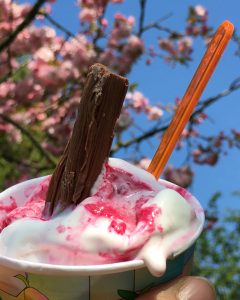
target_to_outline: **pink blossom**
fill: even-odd
[[[163,110],[156,106],[149,106],[147,109],[147,114],[149,119],[152,120],[156,120],[162,117],[163,115]]]
[[[172,54],[173,55],[175,55],[176,51],[174,45],[172,41],[168,39],[159,39],[159,46],[161,49],[166,51]]]
[[[52,11],[52,6],[51,5],[47,3],[44,7],[44,9],[43,9],[46,14],[50,14]]]
[[[202,156],[195,156],[194,158],[194,162],[200,164],[207,164],[213,166],[216,164],[219,158],[219,154],[215,152],[208,152],[210,153],[206,153]]]
[[[200,156],[202,153],[202,151],[198,148],[194,150],[193,149],[192,154],[195,158],[196,157]]]
[[[10,23],[6,21],[7,22],[0,22],[0,31],[1,37],[4,37],[6,34],[7,33],[11,31],[12,27]]]
[[[51,117],[46,118],[43,122],[43,129],[49,133],[50,135],[54,136],[55,142],[57,142],[59,147],[60,152],[62,151],[64,146],[65,146],[66,140],[61,138],[60,138],[56,140],[56,137],[67,136],[69,135],[74,122],[76,117],[77,109],[77,104],[78,106],[80,96],[79,91],[76,91],[76,92],[72,94],[68,101],[63,104],[59,107],[57,102],[58,98],[62,95],[53,95],[50,99],[56,108],[51,116]]]
[[[116,71],[117,72],[121,75],[123,76],[130,71],[130,69],[132,65],[132,59],[128,56],[124,56],[120,57],[118,56],[114,56],[112,60],[113,61],[108,62],[109,67]]]
[[[91,22],[89,23],[96,21],[97,15],[97,13],[95,9],[87,8],[83,8],[80,12],[79,17],[82,23],[83,22]]]
[[[35,78],[36,82],[43,86],[48,86],[57,87],[60,83],[58,79],[58,69],[57,67],[53,65],[49,65],[49,64],[41,60],[34,60],[36,61],[31,61],[28,66]]]
[[[15,128],[17,127],[12,127],[11,131],[10,129],[10,133],[9,137],[10,141],[14,142],[15,143],[20,143],[22,140],[22,134],[20,130],[18,129]]]
[[[201,5],[197,5],[190,10],[188,11],[190,12],[188,18],[188,25],[186,29],[186,33],[193,36],[201,35],[206,36],[210,30],[211,29],[207,26],[208,14],[207,10],[202,6]]]
[[[124,62],[121,57],[117,56],[115,52],[112,48],[106,48],[100,55],[98,61],[103,64],[108,66],[111,69],[122,75],[126,73],[126,71],[129,67],[129,65],[125,65]]]
[[[206,9],[206,8],[201,5],[196,5],[194,8],[196,15],[202,19],[204,21],[206,20],[208,13]]]
[[[21,131],[12,125],[10,124],[1,124],[0,122],[0,132],[4,132],[7,133],[7,138],[10,142],[15,143],[20,143],[22,140],[22,136]]]
[[[46,104],[42,102],[36,102],[35,101],[34,106],[29,107],[28,110],[19,112],[15,114],[15,117],[18,122],[22,122],[28,125],[32,124],[36,124],[36,121],[41,121],[41,122],[47,118],[46,109]]]
[[[192,38],[191,38],[187,36],[185,37],[184,37],[178,40],[178,51],[183,53],[186,52],[187,52],[187,53],[192,51]]]
[[[152,60],[151,59],[147,59],[146,61],[146,65],[151,65],[152,64]]]
[[[52,135],[51,129],[49,128],[53,128],[56,123],[60,121],[54,117],[48,117],[48,118],[44,120],[43,124],[43,128],[46,130],[47,128],[48,130]]]
[[[14,28],[21,23],[23,19],[30,10],[32,6],[31,5],[26,3],[24,4],[19,4],[15,2],[17,1],[5,0],[1,0],[0,3],[0,12],[1,10],[0,18],[0,22],[9,22],[9,25],[13,28]],[[9,16],[11,16],[12,21],[10,23],[9,20]]]
[[[128,39],[128,40],[126,44],[123,49],[123,55],[128,55],[132,57],[132,58],[136,58],[137,57],[143,52],[144,48],[143,41],[138,37],[134,35],[131,35]]]
[[[192,40],[191,38],[187,36],[188,37],[183,37],[176,40],[166,39],[160,39],[159,42],[159,47],[163,50],[169,54],[164,57],[168,61],[176,61],[181,63],[185,63],[190,59],[190,55],[192,52]]]
[[[80,6],[89,6],[94,5],[95,0],[77,0],[77,4]]]
[[[33,78],[29,77],[27,77],[16,84],[15,93],[15,99],[21,103],[25,102],[34,101],[40,100],[43,94],[43,90],[40,84],[34,83]]]
[[[130,105],[138,112],[139,112],[145,109],[149,102],[149,101],[142,93],[138,91],[134,91],[133,93],[127,93],[126,99],[131,99]]]
[[[133,16],[129,16],[127,19],[127,24],[132,27],[135,25],[135,17]]]
[[[185,63],[186,61],[190,59],[190,55],[192,52],[192,39],[189,37],[183,37],[176,40],[178,41],[173,41],[169,39],[160,39],[159,42],[159,46],[160,48],[168,53],[169,54],[165,57],[167,61],[177,61],[181,63]]]
[[[116,123],[115,130],[118,132],[120,132],[126,129],[131,125],[133,121],[127,109],[123,109]]]
[[[236,140],[240,140],[240,131],[235,129],[232,129],[232,134],[233,132],[234,137]]]
[[[114,26],[109,39],[108,44],[113,47],[116,47],[119,43],[120,40],[126,38],[130,35],[133,28],[135,22],[135,18],[132,16],[126,17],[120,13],[116,13],[114,17],[115,17],[115,21]]]
[[[59,65],[58,70],[58,77],[62,82],[69,80],[73,78],[80,78],[80,74],[79,69],[78,69],[74,66],[72,61],[70,60],[65,60]]]
[[[119,12],[115,14],[114,17],[116,21],[127,22],[127,18],[121,13]]]
[[[111,60],[107,61],[107,63],[112,69],[116,70],[119,74],[124,75],[129,72],[133,64],[139,56],[143,53],[144,47],[143,43],[141,39],[134,35],[131,35],[125,42],[124,47],[122,44],[122,50],[117,56],[116,52],[114,57],[114,51],[110,49],[112,48],[117,47],[118,43],[120,43],[120,40],[115,40],[113,39],[109,40],[109,43],[108,54],[112,56]],[[101,59],[102,61],[102,56]]]
[[[183,138],[189,137],[189,130],[186,128],[184,128],[182,132],[181,137],[185,137]]]
[[[34,54],[33,58],[37,60],[38,59],[39,59],[46,62],[53,61],[55,57],[54,53],[53,52],[49,47],[44,46],[44,47],[39,48]]]
[[[150,164],[151,160],[149,158],[145,157],[146,158],[143,158],[139,161],[138,166],[143,169],[147,170]]]
[[[37,45],[50,44],[48,43],[55,42],[56,34],[55,30],[53,28],[45,26],[38,28],[31,26],[33,27],[29,27],[29,32],[30,42],[33,43],[37,43]],[[31,45],[34,46],[34,45],[35,44]]]
[[[9,124],[1,124],[0,122],[0,132],[8,132],[10,129],[11,128]]]
[[[13,97],[14,93],[15,85],[16,84],[10,81],[8,82],[4,82],[0,84],[0,99],[7,100],[5,99]]]
[[[199,135],[199,133],[195,130],[193,129],[189,130],[186,128],[184,128],[182,132],[181,137],[184,138],[195,137]]]
[[[218,149],[221,145],[222,144],[222,140],[221,135],[220,136],[216,138],[213,142],[213,145],[212,145],[205,147],[201,146],[203,145],[198,145],[198,148],[194,150],[192,154],[194,159],[194,162],[198,164],[207,164],[212,166],[216,164],[219,158],[219,149]]]
[[[27,3],[23,3],[25,4],[21,4],[21,18],[25,18],[28,13],[29,13],[32,8],[32,5]]]
[[[6,100],[5,98],[4,100],[4,105],[3,103],[0,107],[0,113],[5,114],[9,114],[15,111],[15,107],[16,103],[15,100],[11,99]]]
[[[196,36],[200,34],[201,34],[201,27],[197,26],[193,26],[191,25],[187,27],[186,30],[186,34],[194,36]]]
[[[111,0],[112,3],[120,3],[124,2],[124,0]]]
[[[105,48],[103,52],[100,54],[99,61],[100,62],[105,65],[107,65],[111,66],[111,62],[113,61],[114,57],[113,50],[109,48]]]
[[[202,112],[198,114],[193,120],[194,123],[199,124],[203,123],[208,117],[205,113]]]
[[[1,14],[0,18],[0,22],[4,20],[9,20],[9,16],[11,13],[13,21],[17,21],[15,20],[21,21],[21,18],[25,17],[27,13],[28,13],[32,6],[31,5],[26,3],[24,4],[19,4],[15,2],[7,0],[1,0],[0,3]],[[18,21],[17,23],[19,23]]]
[[[95,50],[94,52],[93,45],[89,42],[88,42],[85,36],[81,34],[80,34],[75,37],[77,38],[72,39],[65,43],[61,51],[61,53],[64,59],[66,59],[71,60],[76,67],[80,68],[83,73],[84,69],[82,68],[87,67],[93,63],[95,59],[96,55]]]
[[[93,23],[97,18],[102,16],[105,8],[109,1],[110,0],[100,0],[96,1],[92,0],[81,0],[77,2],[79,3],[78,4],[81,8],[80,14],[79,16],[82,23],[85,22]]]
[[[132,94],[133,103],[133,107],[136,108],[138,108],[145,107],[148,103],[149,102],[147,98],[145,98],[143,94],[137,91]]]
[[[44,26],[40,28],[37,28],[33,26],[30,26],[21,32],[19,34],[15,40],[12,48],[13,54],[25,53],[25,52],[29,53],[33,53],[43,46],[50,47],[52,51],[56,51],[60,49],[62,44],[62,38],[56,36],[56,33],[52,28]]]
[[[19,63],[13,55],[9,61],[9,58],[7,52],[3,52],[1,53],[0,54],[0,78],[2,78],[8,74],[10,70],[9,69],[9,62],[11,65],[12,70],[14,70],[18,68],[19,67]]]
[[[188,166],[184,166],[179,168],[175,168],[171,165],[169,165],[166,169],[164,173],[165,179],[178,185],[184,188],[186,188],[190,186],[191,185],[194,174],[190,167]]]
[[[101,20],[101,25],[106,28],[107,26],[108,28],[108,20],[104,18],[102,19]]]

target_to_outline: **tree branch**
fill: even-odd
[[[32,143],[43,157],[45,157],[47,161],[51,164],[52,168],[56,166],[56,162],[55,161],[48,153],[40,144],[35,138],[28,130],[18,123],[12,119],[10,117],[3,114],[0,114],[0,118],[1,118],[6,122],[11,124],[22,132]]]
[[[170,13],[156,20],[156,21],[149,24],[145,26],[144,25],[145,16],[147,0],[139,0],[140,9],[139,24],[139,28],[137,33],[135,34],[139,37],[141,37],[144,32],[150,29],[155,28],[159,30],[161,30],[171,34],[172,35],[177,35],[181,36],[183,35],[166,27],[159,25],[161,22],[169,18],[172,14],[173,13]]]
[[[198,107],[191,117],[190,121],[198,114],[200,113],[208,107],[213,104],[218,100],[226,96],[240,88],[240,77],[239,77],[230,84],[229,88],[212,97],[209,98],[199,103]],[[111,151],[111,155],[112,155],[118,151],[123,148],[127,148],[133,145],[141,142],[145,140],[146,139],[153,137],[154,135],[158,133],[163,132],[167,129],[169,124],[168,125],[159,127],[155,127],[147,131],[143,134],[137,137],[130,139],[125,142],[121,142],[114,146]]]
[[[11,76],[13,71],[11,60],[12,60],[11,50],[11,46],[10,48],[11,45],[10,44],[7,48],[7,63],[9,71],[8,72]],[[11,8],[9,12],[8,21],[10,25],[11,31],[12,33],[13,23],[13,17],[12,4],[12,0],[11,3]]]
[[[100,38],[104,37],[103,33],[101,29],[101,23],[105,15],[107,7],[107,3],[103,8],[103,10],[102,14],[97,20],[98,25],[98,29],[97,29],[95,37],[94,37],[92,42],[95,50],[98,54],[100,53],[102,49],[97,45],[98,41]]]
[[[240,88],[240,77],[236,79],[230,84],[229,88],[212,97],[209,98],[199,103],[199,109],[198,107],[192,115],[190,119],[190,121],[198,114],[202,112],[209,106],[213,104],[221,98],[228,96],[231,93],[236,90]]]
[[[165,131],[168,127],[168,125],[166,126],[155,128],[155,127],[152,129],[137,137],[129,140],[128,141],[119,143],[119,144],[112,148],[110,155],[111,155],[116,152],[123,148],[127,148],[133,145],[141,142],[144,140],[149,138],[153,136],[157,133],[159,133]]]
[[[239,57],[240,53],[240,37],[238,34],[237,36],[237,31],[235,28],[233,35],[233,37],[232,38],[235,43],[236,41],[237,46],[236,55],[238,55]]]
[[[15,39],[20,32],[24,29],[33,21],[35,17],[38,13],[41,7],[47,0],[38,0],[27,15],[21,23],[17,26],[15,30],[10,33],[3,41],[0,45],[0,52],[1,52],[11,44]]]
[[[1,152],[1,158],[2,158],[6,161],[10,163],[10,164],[14,162],[16,164],[19,166],[22,166],[29,169],[29,170],[33,170],[34,168],[35,173],[38,172],[44,171],[49,168],[46,166],[39,166],[35,163],[31,161],[31,162],[24,161],[22,158],[19,158],[15,156],[11,155],[7,152],[3,152],[2,154]]]
[[[139,0],[140,8],[140,12],[139,25],[139,29],[137,35],[138,36],[140,37],[142,35],[144,26],[145,12],[146,10],[145,9],[147,0]]]
[[[169,28],[158,24],[159,22],[158,20],[157,22],[151,23],[145,26],[142,30],[142,32],[144,32],[153,28],[157,29],[158,30],[163,31],[169,34],[173,37],[179,38],[184,36],[185,35],[181,33],[174,30],[172,30]]]
[[[76,36],[70,31],[62,25],[52,18],[49,14],[40,12],[40,14],[44,16],[50,23],[63,32],[68,36],[66,37],[71,37],[75,39],[76,39]]]

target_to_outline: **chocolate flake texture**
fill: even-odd
[[[50,216],[59,212],[70,206],[79,204],[83,200],[89,196],[91,189],[102,169],[104,163],[108,158],[114,134],[114,128],[116,121],[119,116],[128,87],[128,79],[112,73],[104,66],[100,64],[95,64],[90,67],[79,106],[77,118],[74,125],[73,131],[62,156],[52,176],[49,187],[44,212],[44,216]]]

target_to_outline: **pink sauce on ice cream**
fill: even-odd
[[[10,257],[29,261],[53,264],[72,265],[106,264],[138,258],[142,258],[153,274],[160,275],[165,271],[166,259],[175,252],[179,251],[186,246],[201,225],[194,207],[191,202],[191,196],[182,189],[175,191],[162,185],[150,174],[118,159],[110,159],[92,190],[92,195],[76,207],[68,209],[57,216],[47,220],[42,217],[43,210],[50,177],[45,178],[33,191],[27,190],[28,196],[24,204],[18,205],[21,201],[10,196],[6,199],[0,199],[0,250],[0,254]]]

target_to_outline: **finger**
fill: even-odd
[[[216,296],[214,288],[206,279],[199,277],[184,276],[174,280],[168,283],[152,289],[151,291],[137,298],[139,300],[197,300],[215,300]]]

